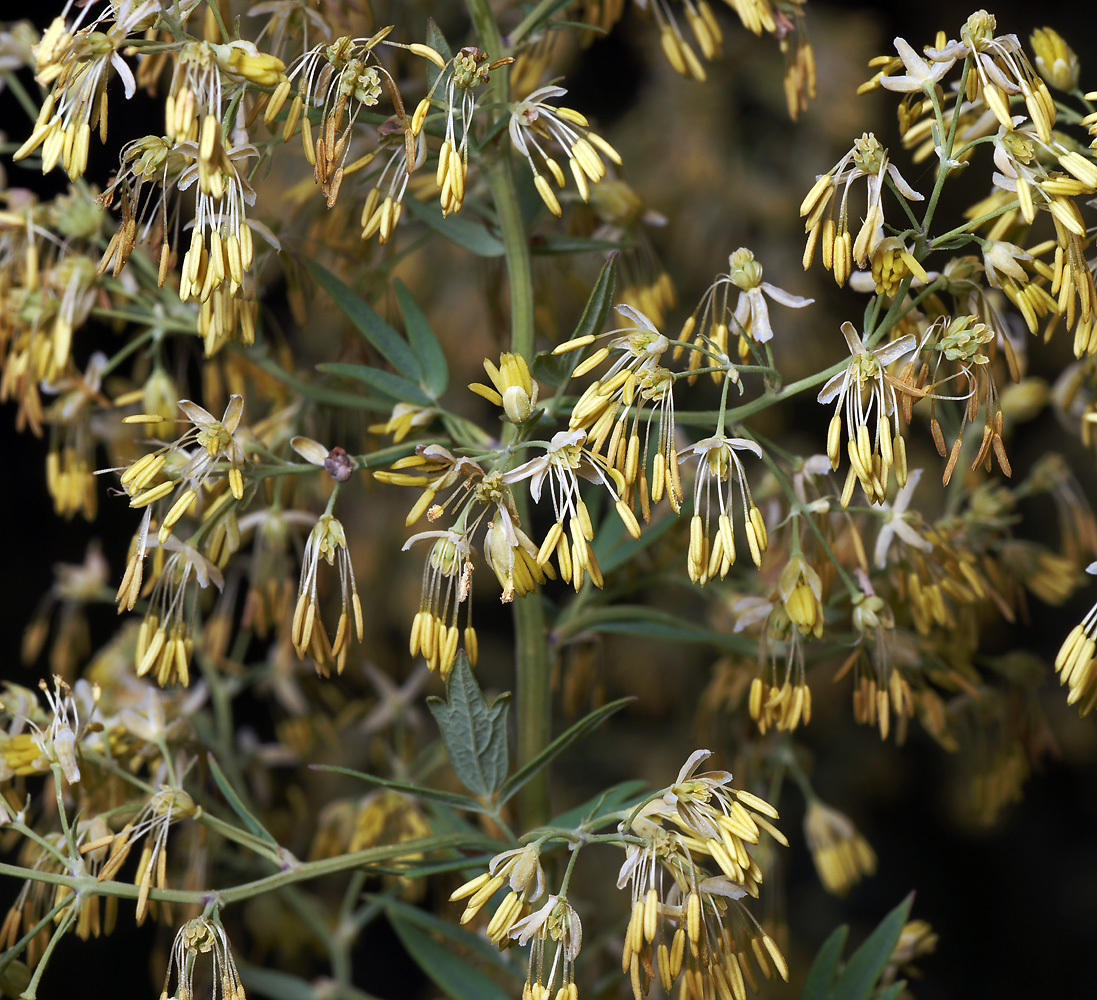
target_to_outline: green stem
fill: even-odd
[[[394,858],[435,851],[474,848],[496,851],[501,844],[498,840],[480,835],[464,833],[452,833],[371,848],[310,862],[299,863],[274,874],[222,890],[180,890],[152,888],[148,899],[207,905],[213,900],[223,906],[240,902],[291,885],[323,876],[348,872]],[[86,874],[79,876],[36,870],[0,862],[0,875],[64,886],[88,897],[97,895],[137,899],[141,891],[138,885],[116,881],[100,881],[94,876]]]
[[[68,931],[75,919],[79,901],[76,900],[56,930],[47,945],[41,957],[28,986],[20,996],[20,1000],[36,1000],[37,988],[52,953],[58,942]]]
[[[529,240],[518,197],[509,148],[492,154],[485,168],[502,233],[510,292],[511,329],[510,350],[522,356],[532,366],[534,354],[534,312],[532,270]],[[551,739],[551,713],[550,666],[542,605],[537,594],[515,601],[518,737],[518,766],[534,758]],[[544,769],[519,792],[519,808],[522,823],[526,828],[546,822],[549,814],[548,772]],[[467,7],[482,49],[496,58],[506,54],[489,0],[467,0]],[[509,99],[509,71],[503,67],[492,75],[487,101],[504,108]],[[519,519],[529,525],[528,503],[524,494],[517,499]]]

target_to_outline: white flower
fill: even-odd
[[[946,74],[955,62],[955,58],[945,57],[938,61],[927,63],[902,37],[896,37],[893,42],[907,72],[905,75],[897,76],[884,75],[880,79],[881,86],[894,92],[914,92],[919,90],[929,93]]]
[[[911,547],[927,552],[932,550],[932,544],[918,533],[911,525],[912,514],[908,514],[907,510],[912,494],[918,483],[922,473],[922,469],[915,469],[910,472],[906,483],[898,492],[893,502],[885,507],[882,526],[878,535],[874,551],[874,561],[877,568],[885,569],[888,550],[895,536]]]

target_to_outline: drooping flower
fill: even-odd
[[[885,499],[890,469],[894,467],[900,486],[907,482],[905,442],[896,424],[893,435],[891,417],[898,412],[896,381],[886,370],[889,365],[916,348],[918,341],[911,333],[870,351],[851,323],[846,321],[841,328],[852,357],[847,367],[828,381],[818,395],[818,401],[824,404],[836,399],[836,407],[828,431],[827,452],[834,470],[839,466],[843,409],[845,413],[847,448],[851,463],[850,477],[855,475],[870,502],[877,503]],[[848,505],[853,485],[853,478],[848,478],[842,499],[844,506]],[[875,426],[871,433],[868,425],[874,420]]]

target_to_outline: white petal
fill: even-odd
[[[815,299],[794,295],[769,283],[763,281],[760,286],[763,291],[773,300],[787,307],[798,308],[802,308],[813,303]]]

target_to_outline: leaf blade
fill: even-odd
[[[405,324],[408,340],[422,368],[423,374],[423,385],[429,395],[436,400],[446,391],[449,379],[449,371],[446,357],[439,340],[412,294],[400,280],[396,279],[394,283],[395,294]]]
[[[302,258],[301,262],[316,282],[328,292],[334,302],[372,346],[400,373],[414,382],[420,381],[424,374],[411,348],[399,333],[337,276],[319,264],[307,258]]]
[[[389,921],[404,947],[421,968],[441,990],[454,1000],[510,1000],[510,995],[476,967],[462,960],[443,945],[439,944],[425,929],[413,923],[403,916],[391,910],[387,912]]]
[[[351,378],[364,383],[396,400],[413,403],[422,406],[430,406],[433,402],[419,385],[401,375],[365,365],[342,362],[327,362],[317,365],[318,370],[331,374]]]
[[[499,803],[504,803],[538,772],[546,766],[557,756],[577,741],[581,739],[608,718],[635,699],[628,697],[624,697],[600,707],[580,720],[551,742],[505,781],[499,791]]]
[[[914,898],[912,893],[890,912],[848,960],[831,994],[832,1000],[867,1000],[893,951],[909,913]]]
[[[509,761],[509,751],[506,728],[510,697],[509,692],[500,695],[488,706],[473,676],[467,655],[462,649],[458,653],[447,683],[447,699],[429,698],[428,705],[437,722],[452,766],[459,779],[474,794],[488,798],[505,782]]]

